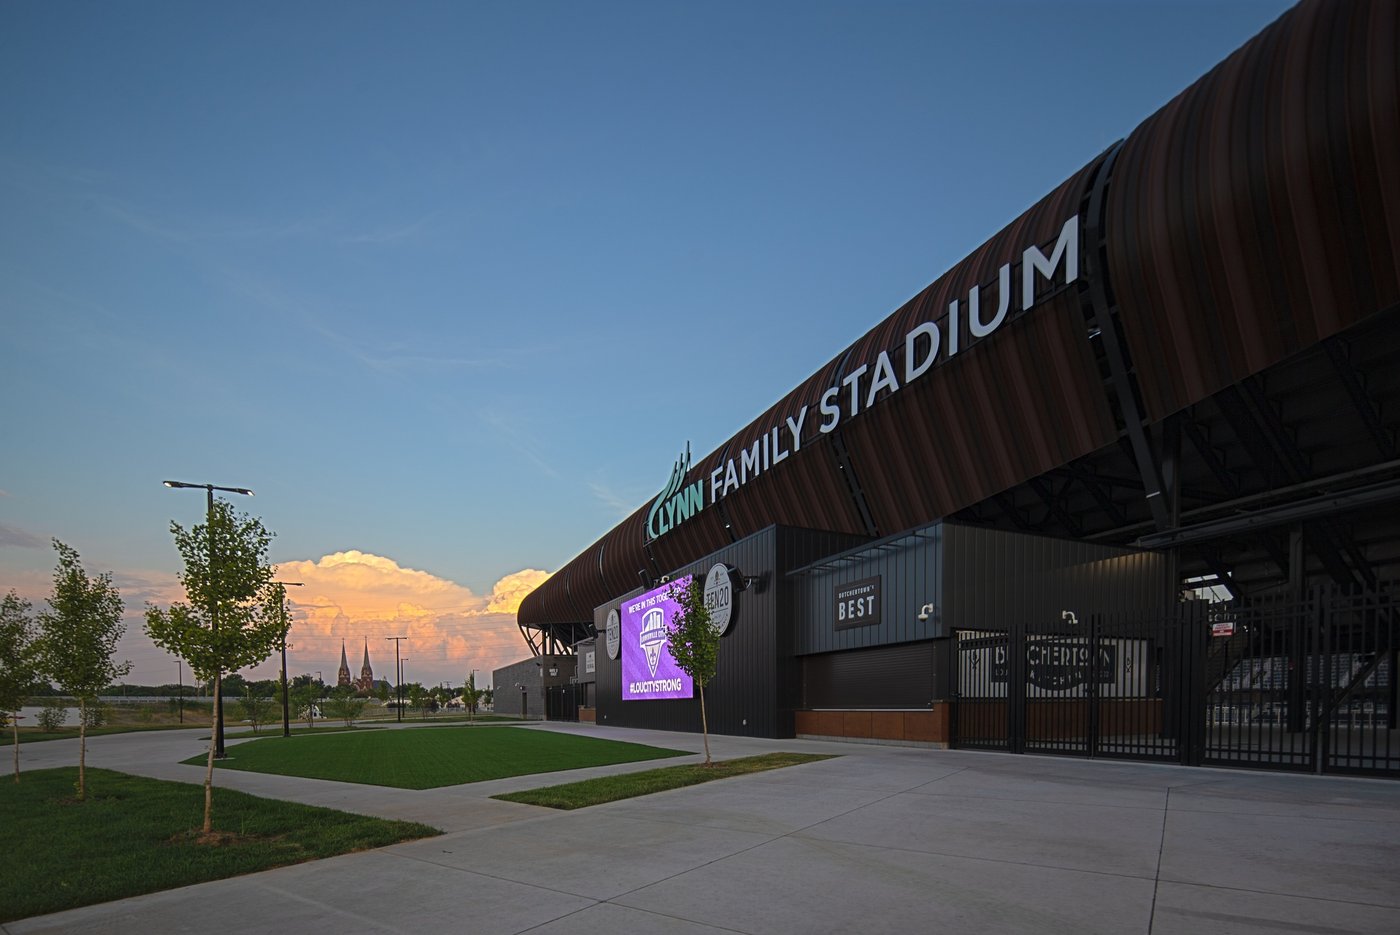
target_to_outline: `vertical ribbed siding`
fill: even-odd
[[[1033,632],[1061,628],[1060,614],[1067,609],[1084,621],[1091,615],[1159,614],[1174,599],[1166,555],[1114,547],[944,523],[944,622],[948,630],[1004,630],[1013,620]]]
[[[917,620],[921,606],[931,602],[937,607],[942,603],[941,572],[942,524],[899,540],[856,552],[830,567],[811,570],[793,576],[796,626],[795,654],[823,653],[924,640],[943,634],[937,611],[926,621]],[[836,629],[835,591],[839,586],[871,577],[881,578],[881,617],[877,625]]]
[[[946,691],[938,684],[940,672],[936,660],[936,640],[926,642],[806,656],[801,659],[803,675],[803,707],[809,709],[927,708],[937,699],[946,697]]]
[[[1116,161],[1108,190],[1106,225],[1109,270],[1149,418],[1162,418],[1400,301],[1400,65],[1400,3],[1351,0],[1305,0],[1151,117],[1128,137]]]

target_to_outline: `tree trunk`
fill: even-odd
[[[708,744],[708,736],[707,719],[704,696],[704,686],[702,681],[699,685],[702,716],[702,734],[704,742],[705,758],[704,767],[712,767],[710,751]]]
[[[14,748],[14,783],[20,783],[20,756],[18,726],[19,712],[15,711],[12,720]]]
[[[204,784],[204,815],[202,831],[206,834],[212,833],[212,778],[215,756],[215,740],[214,733],[211,727],[211,733],[208,752],[206,776]]]
[[[78,797],[80,801],[85,800],[85,761],[86,709],[85,699],[79,697],[80,717],[80,753],[79,766]]]

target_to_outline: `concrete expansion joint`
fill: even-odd
[[[1154,884],[1152,898],[1149,910],[1149,918],[1148,935],[1151,935],[1152,929],[1156,919],[1156,907],[1161,881],[1161,871],[1166,840],[1166,828],[1170,813],[1170,799],[1172,790],[1170,786],[1165,791],[1162,806],[1162,822],[1159,832],[1159,847],[1153,877]]]

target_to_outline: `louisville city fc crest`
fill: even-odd
[[[667,641],[668,635],[665,623],[665,614],[661,607],[649,609],[644,615],[639,638],[639,642],[645,653],[651,676],[655,678],[662,648]]]

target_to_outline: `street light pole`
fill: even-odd
[[[273,583],[277,589],[276,595],[282,622],[281,655],[281,683],[283,726],[283,737],[290,737],[289,714],[289,698],[286,657],[289,623],[286,613],[286,601],[285,586],[304,586],[302,582],[278,581]]]
[[[215,565],[213,519],[215,490],[250,496],[254,495],[250,489],[217,486],[210,484],[198,484],[167,480],[163,482],[165,487],[177,489],[205,489],[207,493],[207,512],[206,531],[209,541],[210,615],[212,631],[218,633],[217,599],[212,585]],[[215,758],[225,757],[224,727],[222,698],[222,663],[215,676],[213,713],[215,745]]]
[[[395,690],[397,717],[398,722],[402,723],[402,665],[399,654],[401,641],[408,638],[405,636],[395,636],[393,637],[386,637],[386,641],[394,641],[396,645],[395,647],[396,657],[396,677]]]

